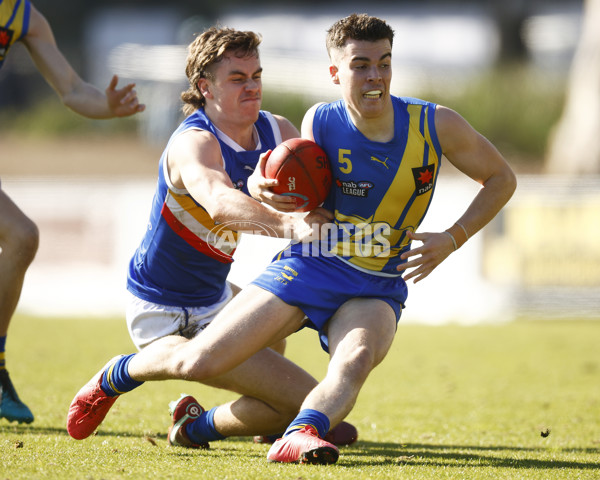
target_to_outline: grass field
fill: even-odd
[[[342,450],[339,462],[333,466],[280,465],[266,463],[267,446],[253,444],[250,438],[235,438],[213,443],[209,452],[167,447],[166,432],[170,423],[166,404],[183,392],[194,394],[207,407],[232,398],[231,394],[195,384],[171,381],[148,384],[122,397],[115,405],[96,435],[80,442],[70,438],[65,431],[66,411],[75,392],[114,354],[133,351],[123,320],[57,320],[16,316],[11,327],[7,354],[8,366],[20,394],[36,415],[35,423],[25,426],[0,420],[1,479],[118,479],[122,478],[209,479],[458,479],[600,479],[600,322],[551,322],[533,321],[469,327],[401,325],[390,355],[372,374],[348,419],[359,428],[359,442]],[[318,378],[323,378],[327,360],[312,331],[298,333],[289,340],[289,356]]]

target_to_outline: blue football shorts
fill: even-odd
[[[304,256],[293,248],[285,251],[285,255],[280,255],[251,283],[272,293],[288,304],[300,308],[308,318],[306,326],[318,331],[322,348],[328,352],[328,340],[323,328],[340,306],[348,300],[359,297],[379,299],[389,304],[395,313],[398,322],[407,297],[407,287],[405,281],[399,276],[378,276],[356,269],[334,256]]]

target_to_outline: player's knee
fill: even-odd
[[[343,373],[346,378],[354,378],[358,380],[364,380],[375,366],[374,357],[371,351],[365,345],[356,345],[355,347],[345,352],[341,362]]]
[[[39,244],[39,232],[38,228],[34,222],[25,216],[21,221],[15,223],[13,227],[3,243],[3,249],[10,253],[12,259],[27,267],[33,260],[37,252]]]
[[[39,245],[39,231],[37,226],[31,220],[28,224],[27,228],[22,231],[20,246],[20,253],[23,261],[29,264],[32,262],[37,252]]]
[[[174,368],[176,378],[192,381],[200,382],[219,376],[222,372],[218,369],[218,365],[215,364],[208,355],[199,356],[195,355],[182,355],[179,359],[175,359]]]
[[[202,362],[198,364],[194,370],[194,374],[197,381],[212,379],[220,376],[224,374],[228,371],[228,368],[223,367],[221,363],[218,358],[214,359],[209,356],[204,356]]]
[[[174,378],[191,381],[201,381],[199,366],[197,361],[185,355],[178,355],[176,351],[171,360],[170,370]]]

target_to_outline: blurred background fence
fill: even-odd
[[[35,1],[53,26],[61,49],[85,78],[102,88],[115,72],[125,81],[134,81],[148,110],[134,119],[104,122],[84,120],[64,110],[35,70],[24,49],[14,49],[0,73],[0,170],[3,188],[41,228],[41,244],[37,258],[29,270],[19,309],[47,315],[122,315],[126,265],[145,228],[161,147],[181,118],[179,95],[186,87],[184,72],[186,46],[196,33],[215,23],[262,33],[264,108],[289,117],[298,127],[304,111],[315,102],[339,98],[337,90],[329,81],[324,40],[326,29],[339,18],[353,12],[365,12],[386,18],[395,30],[393,94],[427,98],[455,108],[502,151],[520,175],[518,192],[501,215],[422,283],[411,286],[406,319],[427,323],[501,321],[526,316],[547,317],[600,317],[600,183],[596,173],[551,174],[545,166],[552,132],[560,119],[568,96],[569,76],[584,23],[586,5],[581,1],[402,1],[361,4],[308,2],[257,2],[226,1],[197,4],[176,0],[169,3],[148,1]],[[477,188],[446,163],[425,229],[445,229],[466,207]],[[238,250],[231,279],[243,284],[251,279],[280,245],[279,241],[246,237]]]

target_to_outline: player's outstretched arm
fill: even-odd
[[[449,108],[437,106],[435,124],[442,151],[448,160],[461,171],[483,186],[462,216],[444,232],[409,233],[409,239],[421,241],[422,245],[405,253],[400,257],[408,261],[397,268],[400,272],[414,267],[414,270],[404,276],[405,281],[414,278],[415,283],[426,277],[446,258],[494,218],[511,197],[516,188],[516,177],[509,165],[495,147],[483,136],[470,126],[466,120]]]
[[[139,104],[133,83],[117,90],[118,79],[115,75],[104,93],[94,86],[82,80],[59,50],[50,26],[44,16],[32,5],[29,31],[23,41],[40,73],[57,93],[65,105],[75,112],[85,117],[102,119],[107,118],[128,116],[143,111],[146,106]]]
[[[317,228],[329,221],[326,211],[320,211],[311,216],[300,218],[267,208],[233,186],[232,181],[224,169],[221,151],[218,141],[210,132],[193,130],[182,133],[174,139],[169,148],[168,167],[170,178],[176,188],[185,188],[196,201],[200,203],[214,221],[223,224],[234,230],[246,230],[249,224],[266,226],[281,239],[291,235],[299,241],[312,241],[314,235],[313,222]]]
[[[458,236],[466,230],[468,236],[472,236],[491,221],[511,198],[516,188],[517,181],[514,172],[501,154],[491,142],[478,132],[461,116],[449,108],[438,106],[436,110],[436,128],[443,154],[455,167],[475,181],[479,183],[482,187],[462,216],[457,220],[460,225],[455,224],[450,230],[453,235]]]

